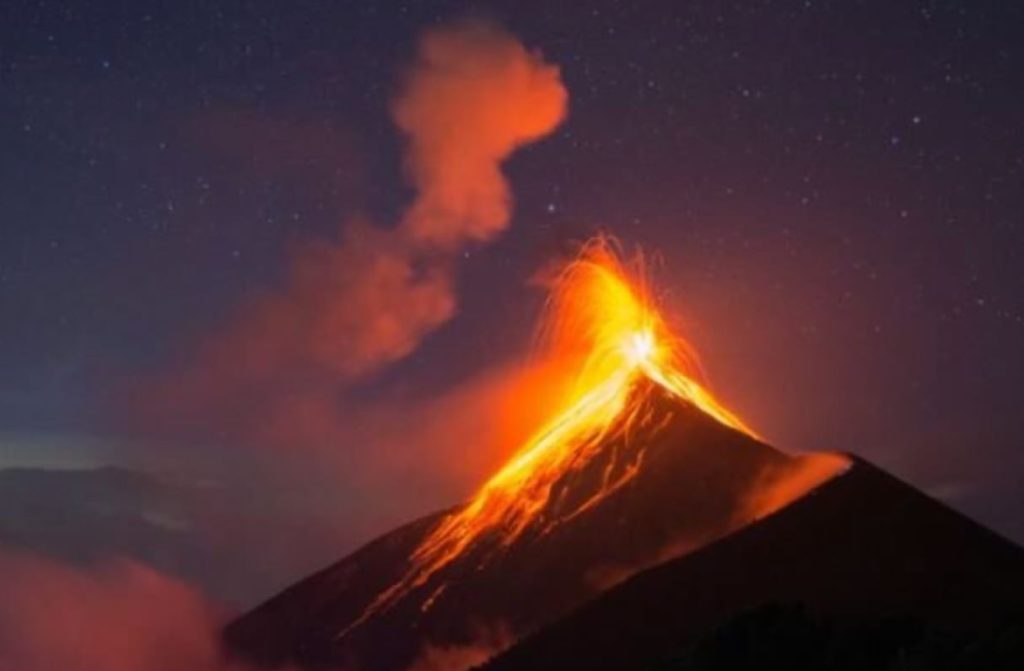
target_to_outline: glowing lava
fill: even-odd
[[[568,397],[561,408],[464,506],[444,518],[413,553],[407,575],[377,597],[367,610],[340,635],[424,584],[445,567],[471,550],[500,551],[528,531],[542,535],[586,510],[626,484],[638,472],[643,450],[613,457],[604,469],[604,478],[595,491],[567,510],[563,504],[554,509],[553,495],[559,482],[591,462],[610,438],[625,435],[651,419],[640,390],[655,385],[680,401],[692,404],[725,425],[753,434],[736,416],[727,410],[698,382],[699,367],[691,346],[672,333],[651,302],[639,271],[632,280],[609,239],[600,237],[585,245],[579,257],[569,264],[554,281],[541,332],[549,356],[555,357],[574,376]],[[443,582],[424,595],[423,609],[428,609],[445,586]]]

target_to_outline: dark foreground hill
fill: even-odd
[[[773,658],[790,668],[889,668],[876,663],[895,660],[904,668],[1023,668],[1024,550],[867,463],[858,459],[850,470],[773,515],[690,554],[642,572],[523,641],[484,667],[489,671],[576,669],[681,669],[752,668]],[[859,655],[874,659],[876,665],[848,663]]]
[[[837,458],[790,456],[725,426],[690,405],[667,395],[659,386],[645,384],[635,390],[641,402],[637,413],[646,419],[640,426],[607,439],[594,460],[564,474],[537,523],[507,546],[484,542],[473,547],[387,608],[360,619],[373,599],[407,573],[410,555],[444,514],[430,516],[386,535],[334,565],[288,589],[230,625],[224,634],[230,649],[246,660],[267,666],[291,663],[307,668],[350,668],[362,671],[401,671],[430,656],[451,655],[464,667],[483,660],[539,628],[553,622],[630,575],[718,539],[753,521],[768,501],[806,486],[807,473],[818,474],[822,459],[834,468]],[[625,469],[637,469],[627,484],[591,505],[593,495]]]

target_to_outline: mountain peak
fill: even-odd
[[[346,664],[369,671],[406,669],[429,646],[504,646],[572,609],[631,574],[719,538],[773,510],[837,472],[846,462],[838,457],[795,457],[768,447],[698,381],[700,368],[690,345],[674,334],[652,303],[643,282],[628,274],[609,239],[597,238],[554,279],[542,329],[545,356],[558,363],[562,395],[552,406],[550,417],[465,504],[420,526],[392,534],[234,623],[226,632],[233,646],[264,662],[300,662],[314,666]]]
[[[313,666],[356,662],[359,669],[406,669],[428,646],[477,646],[483,637],[501,648],[563,614],[634,573],[706,544],[758,518],[761,494],[780,483],[798,480],[819,457],[790,456],[724,424],[652,381],[639,378],[630,391],[634,415],[628,430],[604,430],[585,461],[577,458],[550,482],[544,503],[510,541],[500,526],[483,533],[447,562],[428,573],[415,573],[418,554],[429,540],[465,513],[465,506],[426,518],[385,536],[253,611],[227,628],[227,638],[232,647],[251,659],[270,664],[293,662]]]

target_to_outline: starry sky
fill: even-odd
[[[159,452],[161,463],[198,459],[211,471],[236,467],[245,448],[208,436],[201,449],[127,431],[111,418],[121,380],[178,365],[191,347],[256,290],[281,283],[293,244],[332,235],[356,216],[391,222],[411,198],[401,167],[402,145],[386,110],[422,30],[469,14],[497,22],[560,67],[571,98],[569,118],[551,137],[518,153],[506,166],[516,202],[512,225],[495,243],[467,249],[458,263],[459,313],[408,357],[368,380],[358,393],[430,396],[524,350],[542,298],[528,280],[553,256],[602,227],[653,254],[657,284],[700,352],[717,394],[779,447],[855,451],[1019,541],[1024,539],[1024,418],[1020,410],[1024,380],[1024,183],[1024,7],[1014,2],[719,2],[325,2],[12,2],[0,12],[0,465],[134,462]],[[349,517],[385,503],[330,484],[314,505],[349,507]],[[397,517],[457,493],[446,489],[391,507]],[[321,474],[316,455],[288,455],[296,469],[268,468],[282,479],[304,466]]]

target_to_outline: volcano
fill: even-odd
[[[469,668],[507,649],[493,664],[508,669],[635,668],[637,660],[657,660],[746,607],[780,598],[845,609],[947,613],[966,603],[970,613],[1003,612],[1007,604],[1024,603],[1024,552],[857,459],[835,454],[792,455],[769,446],[705,388],[692,350],[657,313],[642,283],[628,273],[605,239],[596,241],[555,278],[543,330],[549,355],[561,362],[572,382],[550,417],[466,503],[401,527],[278,595],[232,623],[225,631],[226,643],[238,656],[261,665],[368,671]],[[858,508],[870,512],[871,518],[855,518]]]
[[[231,648],[268,667],[291,663],[310,668],[406,669],[429,648],[484,648],[490,654],[563,615],[632,574],[706,544],[752,522],[758,512],[750,493],[773,484],[797,480],[825,463],[831,467],[838,458],[829,456],[796,457],[781,453],[648,385],[636,391],[652,421],[649,428],[608,441],[585,468],[567,475],[555,485],[556,492],[538,524],[531,527],[506,548],[487,542],[453,561],[386,608],[354,625],[378,595],[402,578],[418,545],[451,513],[437,513],[389,533],[332,566],[290,588],[232,624],[226,632]],[[611,463],[641,445],[645,449],[641,466],[629,482],[584,511],[544,532],[547,522],[601,490]]]

